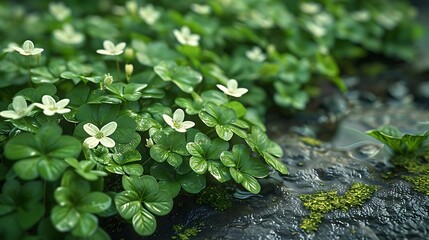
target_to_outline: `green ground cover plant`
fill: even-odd
[[[311,97],[319,93],[318,84],[328,80],[342,91],[346,90],[340,76],[340,62],[352,62],[373,53],[408,61],[414,57],[413,43],[420,31],[414,22],[415,10],[401,1],[345,1],[211,0],[203,2],[185,1],[133,1],[121,2],[102,0],[93,2],[70,1],[66,3],[46,1],[29,1],[21,5],[13,1],[0,1],[0,91],[0,136],[1,152],[0,179],[2,186],[0,200],[0,239],[110,239],[109,234],[99,225],[99,219],[120,216],[131,223],[137,234],[144,236],[153,234],[157,226],[156,216],[167,215],[173,209],[173,200],[182,192],[198,194],[211,182],[232,182],[256,195],[260,190],[259,178],[267,177],[271,169],[287,175],[287,168],[280,160],[283,150],[267,136],[264,117],[274,106],[297,110],[304,109]]]

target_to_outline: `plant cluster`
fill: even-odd
[[[413,56],[410,45],[416,34],[406,34],[415,31],[412,8],[399,2],[373,1],[366,3],[350,1],[333,4],[329,1],[209,0],[204,4],[187,1],[155,1],[142,3],[129,1],[122,5],[106,1],[93,2],[69,1],[68,5],[46,1],[28,2],[25,9],[10,2],[0,5],[1,52],[0,57],[0,143],[2,148],[0,171],[2,190],[0,198],[0,236],[4,239],[63,239],[109,239],[108,234],[98,224],[100,218],[118,215],[131,223],[138,234],[145,236],[154,233],[157,223],[155,217],[166,215],[172,210],[173,200],[182,190],[194,195],[204,189],[208,180],[223,182],[233,181],[254,194],[261,190],[257,179],[267,177],[270,167],[284,174],[288,169],[279,159],[283,153],[281,148],[267,136],[263,118],[271,96],[280,107],[303,109],[313,91],[311,79],[330,79],[344,91],[336,62],[343,58],[356,58],[368,51],[409,59]]]
[[[427,140],[429,136],[429,132],[425,131],[417,134],[404,134],[397,128],[390,125],[386,125],[375,130],[367,131],[368,134],[387,145],[391,149],[392,154],[390,161],[395,167],[407,171],[400,174],[403,179],[413,184],[415,190],[424,194],[429,195],[429,154]]]

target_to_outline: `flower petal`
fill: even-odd
[[[229,90],[233,90],[237,89],[238,85],[237,81],[235,79],[231,79],[227,82],[227,86]]]
[[[164,120],[169,126],[174,127],[173,119],[169,116],[165,114],[162,115],[162,116]]]
[[[94,136],[98,133],[100,132],[99,128],[93,124],[91,123],[87,123],[83,125],[83,127],[84,131],[90,135],[90,136]]]
[[[48,95],[44,95],[42,98],[42,101],[43,105],[47,106],[45,107],[50,107],[54,108],[56,106],[56,102],[54,98]]]
[[[115,47],[115,46],[113,42],[108,40],[106,40],[103,42],[103,46],[105,50],[110,51],[116,48]]]
[[[85,143],[88,147],[89,148],[94,148],[99,144],[100,140],[94,137],[89,137],[84,140],[84,145]]]
[[[47,116],[51,116],[55,115],[56,111],[54,111],[48,108],[45,108],[43,111],[43,113]]]
[[[215,85],[223,92],[226,93],[228,92],[228,88],[220,84]]]
[[[21,96],[16,96],[13,100],[12,105],[14,110],[18,111],[22,110],[27,109],[27,104],[25,98]]]
[[[112,54],[111,53],[111,52],[104,49],[100,49],[96,51],[98,54],[105,55],[114,55]]]
[[[42,48],[34,48],[31,53],[31,55],[36,55],[41,53],[45,50]]]
[[[17,112],[10,110],[0,111],[0,116],[5,118],[16,119],[17,119],[24,117],[18,114],[17,113]]]
[[[100,131],[105,135],[103,136],[108,136],[114,133],[114,132],[117,128],[117,123],[113,121],[106,124],[106,125],[102,127]]]
[[[185,115],[183,110],[179,108],[179,109],[176,110],[173,115],[173,121],[176,122],[183,122]]]
[[[58,109],[57,108],[56,113],[61,114],[69,113],[71,110],[67,108],[62,108],[64,109]]]
[[[184,121],[181,125],[181,127],[185,129],[191,128],[196,125],[195,124],[195,123],[191,121]]]
[[[123,51],[125,49],[126,45],[126,43],[124,42],[120,42],[122,43],[117,44],[115,48],[117,52],[118,51]]]
[[[69,104],[70,100],[68,99],[63,99],[59,101],[56,103],[57,110],[58,109],[62,109]]]
[[[105,138],[100,139],[101,144],[105,146],[106,147],[111,148],[115,146],[115,141],[112,139],[108,137],[103,137]]]

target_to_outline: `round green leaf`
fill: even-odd
[[[154,194],[158,192],[158,184],[155,178],[151,176],[146,175],[144,176],[123,176],[122,179],[122,184],[125,190],[130,190],[136,192],[141,199],[145,197],[150,194]]]
[[[92,214],[88,213],[82,213],[78,222],[76,226],[71,233],[75,236],[80,237],[89,237],[94,234],[97,229],[98,225],[98,218]]]
[[[72,207],[64,207],[56,206],[52,209],[51,216],[51,220],[57,230],[61,232],[66,232],[71,230],[77,225],[80,218],[80,215],[78,211],[77,211]]]
[[[125,219],[130,219],[139,212],[142,207],[141,202],[141,201],[138,195],[135,191],[127,190],[116,194],[115,199],[114,199],[116,207],[120,215]]]
[[[36,159],[31,159],[21,160],[13,165],[13,169],[20,178],[24,180],[31,180],[37,178],[39,175],[37,165],[40,159],[38,158],[34,158]]]
[[[33,203],[28,210],[20,209],[18,212],[18,222],[22,229],[28,229],[35,225],[43,216],[45,212],[45,206],[41,203]]]
[[[64,172],[68,165],[65,161],[61,160],[53,159],[42,159],[38,162],[37,167],[37,169],[43,179],[50,181],[54,181],[61,177],[62,173]]]
[[[7,142],[5,146],[4,153],[6,157],[12,160],[16,160],[26,158],[28,158],[40,155],[40,150],[38,144],[37,146],[37,141],[34,135],[29,133],[24,133],[14,137]]]
[[[259,193],[261,189],[260,185],[257,180],[253,177],[247,174],[243,174],[242,176],[243,176],[242,186],[250,192],[256,194],[258,194]]]
[[[91,192],[91,193],[85,196],[80,200],[76,209],[80,212],[94,213],[98,213],[103,211],[109,208],[111,204],[111,199],[107,194],[100,192]]]
[[[73,207],[73,200],[74,198],[73,193],[70,188],[64,187],[59,187],[55,190],[54,195],[54,197],[59,206],[64,207]]]
[[[157,193],[148,195],[143,201],[144,206],[152,213],[161,216],[168,214],[171,210],[173,206],[173,201],[170,195],[167,191],[160,191]]]
[[[207,162],[204,158],[192,156],[190,159],[190,166],[194,172],[195,172],[199,174],[204,174],[207,170],[208,166]]]
[[[232,177],[235,181],[235,182],[240,183],[242,183],[243,179],[243,174],[240,172],[236,170],[238,169],[232,168],[228,169],[230,170],[230,173]]]
[[[181,178],[181,185],[183,189],[187,192],[194,194],[198,193],[203,189],[206,187],[206,180],[205,175],[201,175],[194,172],[190,172]]]
[[[152,235],[156,229],[157,225],[155,217],[149,212],[141,207],[140,211],[137,212],[132,219],[133,228],[139,235],[146,236]]]

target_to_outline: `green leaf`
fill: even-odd
[[[223,126],[225,125],[216,125],[215,128],[217,135],[222,139],[226,141],[228,141],[232,138],[233,134],[233,133],[230,127],[229,129],[229,125]]]
[[[91,192],[80,200],[78,205],[76,209],[80,212],[94,213],[98,213],[103,211],[109,208],[111,204],[111,199],[107,194],[100,192]]]
[[[194,70],[187,66],[180,66],[175,63],[176,62],[168,61],[166,62],[160,62],[156,67],[155,65],[154,70],[161,79],[165,81],[171,81],[175,83],[181,90],[187,93],[191,93],[194,89],[194,87],[202,81],[202,75]]]
[[[6,157],[12,160],[16,160],[18,159],[34,157],[40,155],[40,150],[35,136],[29,133],[23,133],[10,139],[6,144],[4,152]]]
[[[193,156],[190,159],[190,166],[194,172],[195,172],[199,174],[203,174],[207,171],[208,167],[208,163],[207,162],[204,158]]]
[[[51,220],[57,230],[61,232],[65,232],[70,231],[74,228],[75,228],[79,221],[80,217],[80,213],[73,208],[74,207],[66,207],[54,206],[51,213]]]
[[[41,177],[49,181],[54,181],[61,177],[62,174],[68,166],[68,165],[65,161],[61,160],[51,159],[42,159],[38,162],[37,167],[37,169]]]
[[[21,160],[17,162],[13,165],[13,169],[20,178],[24,180],[31,180],[37,178],[39,175],[37,165],[40,159],[39,158],[35,158],[33,159],[29,159]]]
[[[140,198],[137,192],[131,190],[127,190],[116,194],[114,201],[119,214],[125,219],[130,219],[138,213],[142,208],[142,206]]]
[[[74,201],[73,203],[74,194],[69,187],[59,187],[55,190],[54,194],[55,200],[58,204],[59,206],[64,207],[73,207]]]
[[[144,170],[143,166],[139,164],[128,164],[123,166],[123,170],[125,174],[130,175],[141,176],[143,174]]]
[[[230,169],[230,173],[235,182],[240,183],[242,183],[243,179],[243,174],[240,172],[235,168],[230,168],[229,171]]]
[[[38,223],[43,216],[45,212],[45,206],[41,203],[34,203],[27,209],[20,209],[17,216],[18,218],[18,222],[21,228],[25,229],[29,229],[37,223]]]
[[[71,233],[75,236],[80,237],[89,237],[93,235],[97,229],[98,225],[98,221],[97,217],[92,214],[88,213],[82,213],[78,222],[76,226]]]
[[[160,191],[156,193],[148,195],[143,201],[144,206],[152,213],[161,216],[168,214],[171,210],[173,206],[173,201],[171,197],[168,192],[164,191]]]
[[[425,132],[421,134],[402,134],[395,126],[387,125],[374,130],[367,131],[367,134],[373,137],[387,145],[396,153],[401,154],[410,153],[415,151],[420,148],[423,143],[429,136],[429,132]]]
[[[208,164],[208,170],[211,174],[214,177],[220,182],[222,183],[227,181],[231,179],[231,176],[228,169],[219,161],[209,161]]]
[[[139,198],[143,198],[150,194],[154,194],[158,192],[158,184],[155,178],[151,176],[146,175],[144,176],[123,176],[122,179],[122,184],[125,190],[129,190],[134,191],[141,197]]]
[[[256,179],[250,175],[246,174],[243,174],[242,186],[250,192],[256,194],[258,194],[259,193],[261,189],[260,185]]]
[[[140,211],[137,212],[132,219],[133,228],[139,235],[146,236],[152,235],[155,231],[157,226],[155,217],[149,212],[141,207]]]
[[[198,193],[206,187],[206,180],[205,175],[201,175],[194,172],[189,172],[189,173],[183,176],[182,177],[180,181],[182,187],[186,192],[194,194]]]

